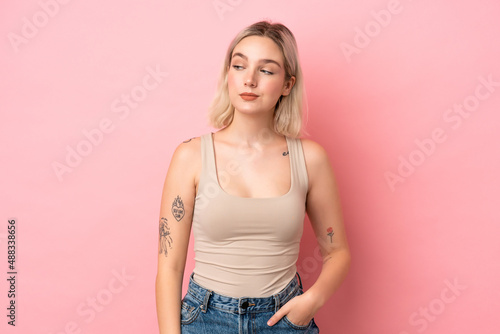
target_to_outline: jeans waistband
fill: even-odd
[[[255,312],[261,312],[272,311],[276,312],[287,302],[294,296],[299,289],[302,289],[302,283],[298,272],[294,277],[288,284],[288,285],[279,292],[269,297],[259,298],[246,297],[236,298],[219,294],[205,288],[196,283],[193,278],[194,274],[192,272],[190,279],[187,293],[202,303],[201,308],[202,312],[206,312],[208,307],[212,307],[229,312],[232,312],[241,314]]]

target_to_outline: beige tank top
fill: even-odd
[[[248,198],[235,196],[225,192],[218,183],[212,133],[201,135],[202,168],[195,202],[192,227],[194,238],[195,264],[193,279],[200,285],[217,293],[235,298],[246,297],[268,297],[282,290],[293,278],[296,272],[296,262],[298,257],[300,240],[302,235],[308,182],[306,167],[300,139],[286,138],[289,154],[291,177],[291,186],[288,193],[279,197],[263,198]]]

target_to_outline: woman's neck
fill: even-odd
[[[247,146],[260,146],[268,144],[283,136],[277,134],[274,130],[274,121],[272,112],[264,114],[247,114],[239,112],[235,110],[232,123],[222,130],[226,139],[232,142]]]

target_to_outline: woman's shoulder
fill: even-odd
[[[198,160],[201,159],[201,136],[197,136],[199,137],[194,137],[188,138],[181,142],[177,144],[177,146],[173,154],[171,163],[177,163],[181,164],[185,166],[191,165],[195,165]]]
[[[307,164],[315,165],[323,163],[328,160],[328,156],[327,152],[322,145],[311,139],[305,138],[300,138],[300,142],[301,141],[305,159]]]

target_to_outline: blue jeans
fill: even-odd
[[[197,334],[201,333],[216,334],[227,334],[272,333],[276,334],[283,333],[306,333],[315,334],[320,332],[313,318],[307,326],[299,326],[294,324],[285,316],[271,328],[266,322],[287,302],[294,297],[303,293],[300,277],[297,273],[293,280],[280,292],[270,297],[262,298],[234,298],[218,294],[202,287],[195,282],[192,273],[187,292],[182,302],[181,313],[181,333],[186,334]]]

